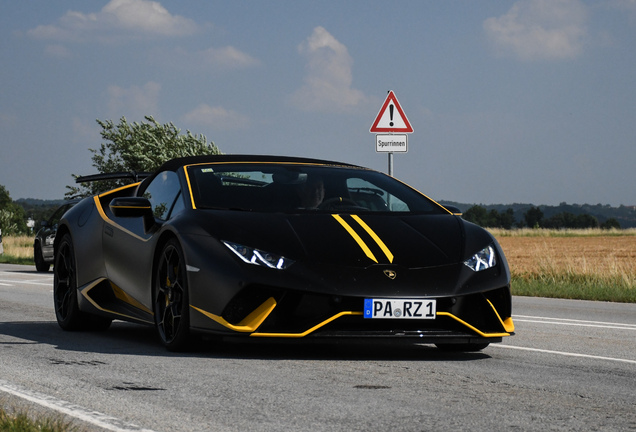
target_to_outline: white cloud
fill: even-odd
[[[238,129],[246,127],[249,125],[249,119],[245,116],[235,111],[229,110],[219,106],[212,107],[204,103],[202,103],[196,107],[196,108],[182,116],[182,120],[188,123],[207,126],[212,128],[225,130],[232,129]]]
[[[522,0],[515,3],[505,15],[489,18],[483,22],[484,30],[499,52],[505,55],[511,54],[524,61],[574,58],[581,54],[586,33],[587,12],[585,6],[578,0]]]
[[[82,42],[87,38],[96,38],[102,40],[113,40],[128,36],[182,36],[194,33],[198,27],[192,20],[176,15],[172,15],[158,2],[146,0],[111,0],[100,12],[87,14],[70,10],[54,24],[38,26],[27,33],[31,36],[38,39]]]
[[[161,55],[155,56],[161,61],[169,61],[168,65],[178,68],[186,68],[189,70],[195,69],[199,70],[212,68],[239,69],[255,66],[260,64],[259,60],[231,46],[219,48],[211,47],[201,51],[189,52],[182,48],[176,49],[173,55],[169,56]]]
[[[113,85],[108,88],[108,111],[111,118],[120,118],[124,116],[135,121],[141,121],[145,116],[150,115],[157,116],[159,95],[161,88],[160,84],[153,82],[148,82],[143,87],[133,86],[126,88]]]
[[[220,48],[210,48],[200,53],[204,62],[208,64],[217,65],[234,68],[235,67],[247,67],[255,65],[259,63],[259,61],[231,46]]]
[[[341,43],[322,27],[316,27],[310,37],[299,46],[299,52],[307,58],[306,73],[304,80],[304,85],[293,94],[290,99],[292,104],[304,110],[311,111],[343,111],[351,109],[359,105],[367,99],[361,91],[352,88],[352,71],[353,61],[345,45]]]

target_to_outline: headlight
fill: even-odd
[[[247,263],[280,270],[288,268],[293,262],[293,261],[282,256],[274,254],[264,251],[235,243],[223,241],[224,244],[242,260]]]
[[[495,250],[492,246],[488,246],[483,249],[464,262],[464,264],[472,270],[477,272],[491,268],[495,266],[497,262]]]

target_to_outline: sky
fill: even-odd
[[[530,203],[536,205],[581,204],[636,205],[636,0],[563,0],[475,1],[277,0],[265,1],[137,0],[0,0],[0,182],[13,198],[61,199],[76,175],[95,174],[90,149],[99,149],[102,142],[97,120],[140,122],[148,115],[214,142],[224,153],[290,155],[348,162],[388,172],[389,153],[376,151],[376,137],[369,130],[391,89],[415,132],[408,134],[408,151],[393,153],[393,175],[434,199],[479,204]]]

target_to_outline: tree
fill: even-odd
[[[515,222],[514,214],[514,210],[512,208],[508,208],[505,212],[499,214],[497,220],[497,226],[504,229],[508,230],[512,228]]]
[[[483,207],[478,205],[475,205],[464,212],[462,216],[465,220],[476,224],[483,227],[488,226],[488,214],[487,210]]]
[[[541,226],[545,228],[555,229],[572,228],[580,229],[591,228],[596,228],[599,226],[598,219],[592,215],[586,214],[575,215],[568,212],[563,212],[554,215],[543,222]]]
[[[28,231],[26,226],[24,209],[20,206],[12,201],[9,193],[3,185],[0,185],[0,229],[3,235],[7,235],[26,234]]]
[[[539,207],[532,207],[524,213],[524,217],[526,224],[529,228],[540,228],[544,215]]]
[[[621,226],[619,221],[615,218],[609,218],[599,226],[603,229],[621,229]]]
[[[150,172],[154,171],[167,161],[173,158],[198,155],[219,154],[219,150],[213,142],[208,143],[204,135],[195,136],[188,130],[184,136],[172,123],[161,125],[151,116],[145,116],[146,122],[139,122],[128,123],[125,117],[121,118],[119,124],[115,125],[112,120],[103,121],[98,119],[97,123],[102,127],[101,136],[104,141],[98,150],[89,149],[93,154],[92,159],[93,165],[99,173],[128,172]],[[64,195],[68,199],[83,197],[98,194],[125,184],[124,180],[82,183],[79,187],[73,186],[67,186],[68,192]]]
[[[511,229],[514,223],[514,211],[511,207],[501,214],[496,209],[492,209],[488,212],[486,208],[478,205],[475,205],[463,213],[463,218],[468,221],[472,222],[483,227]]]

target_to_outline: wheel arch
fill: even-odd
[[[64,224],[60,224],[57,230],[56,235],[54,242],[54,258],[56,255],[58,250],[59,244],[64,236],[64,235],[68,233],[71,237],[73,240],[73,236],[68,226]]]
[[[154,292],[156,280],[156,273],[159,257],[162,251],[165,246],[170,240],[175,239],[179,244],[183,253],[185,259],[185,253],[179,237],[176,233],[170,230],[166,230],[161,233],[156,243],[155,248],[153,255],[152,265],[151,286],[151,295],[154,299]],[[190,289],[188,283],[188,290]]]

